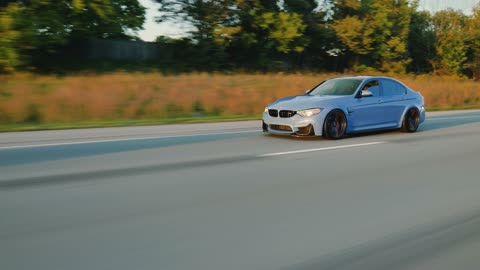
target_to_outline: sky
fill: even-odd
[[[156,3],[152,0],[139,0],[140,3],[147,8],[146,17],[146,21],[144,25],[144,30],[139,31],[138,34],[143,41],[154,41],[156,37],[161,35],[173,37],[181,37],[185,36],[188,29],[188,25],[168,23],[159,23],[155,22],[155,17],[159,15],[158,8],[158,3]],[[474,0],[420,0],[420,9],[427,10],[434,12],[448,8],[459,9],[468,14],[470,13],[472,8],[475,4],[480,3],[480,1]]]

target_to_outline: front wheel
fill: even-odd
[[[334,140],[342,138],[345,135],[347,124],[346,118],[343,112],[339,110],[333,110],[326,116],[325,121],[323,127],[323,134],[325,138]]]
[[[420,118],[419,113],[417,109],[411,108],[413,109],[408,110],[404,117],[401,130],[405,132],[411,133],[415,132],[418,128],[420,122]]]

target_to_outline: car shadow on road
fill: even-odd
[[[287,135],[283,135],[267,133],[264,133],[264,135],[274,139],[285,140],[291,140],[296,141],[300,140],[305,141],[320,141],[327,140],[323,137],[319,136],[305,136]]]
[[[464,125],[476,123],[480,123],[480,116],[473,118],[463,118],[441,119],[443,121],[439,121],[440,119],[434,118],[428,119],[419,127],[419,131],[427,131],[440,129],[447,128],[456,127]]]

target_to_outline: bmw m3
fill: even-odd
[[[262,130],[267,133],[306,136],[323,136],[329,139],[341,139],[345,134],[390,129],[401,129],[406,132],[415,132],[420,124],[425,121],[425,109],[423,96],[397,80],[389,77],[377,76],[351,76],[328,79],[322,82],[302,95],[286,97],[273,102],[264,109]]]

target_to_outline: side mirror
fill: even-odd
[[[371,91],[367,90],[362,90],[361,93],[360,97],[369,97],[373,96],[373,93]]]

